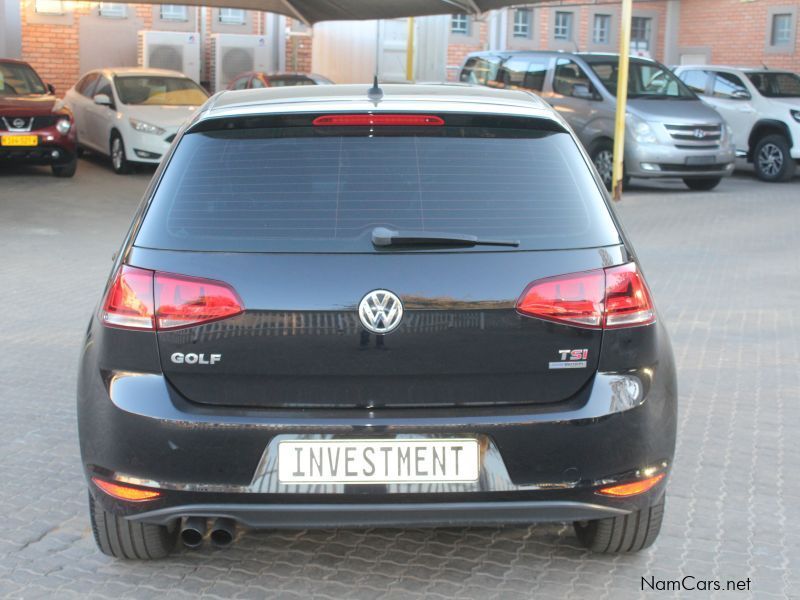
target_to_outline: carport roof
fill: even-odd
[[[478,13],[521,3],[507,0],[206,0],[202,5],[223,8],[235,8],[277,13],[298,19],[308,24],[313,24],[320,21],[337,20],[387,19],[414,16],[460,13]],[[197,5],[196,0],[142,0],[146,4],[172,4]],[[534,4],[545,0],[527,0],[524,4]]]

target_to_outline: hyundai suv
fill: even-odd
[[[761,68],[736,68],[711,65],[687,66],[678,66],[674,72],[709,105],[722,114],[732,129],[737,155],[752,163],[758,179],[769,182],[784,182],[792,179],[800,157],[800,76],[791,72]]]
[[[712,189],[733,172],[735,157],[730,131],[722,117],[712,108],[706,105],[666,67],[649,58],[630,57],[629,67],[624,164],[624,177],[681,179],[692,190],[706,191]],[[521,51],[517,52],[482,52],[468,55],[460,74],[461,82],[533,91],[542,97],[564,116],[588,151],[606,186],[611,188],[619,55],[606,53],[570,53],[547,51]]]
[[[676,435],[676,380],[670,344],[633,248],[620,227],[590,159],[559,115],[530,93],[454,85],[372,87],[351,85],[221,92],[209,100],[179,134],[144,196],[87,330],[77,388],[80,441],[96,542],[105,554],[134,560],[165,556],[177,543],[227,545],[239,528],[270,528],[522,524],[540,521],[573,521],[579,541],[597,552],[634,552],[651,544],[659,533]]]

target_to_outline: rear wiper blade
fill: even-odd
[[[375,227],[372,232],[372,243],[378,247],[409,245],[434,245],[468,247],[481,245],[486,246],[502,246],[517,247],[521,244],[519,240],[503,240],[483,239],[473,235],[454,233],[441,233],[426,231],[397,231],[382,227]]]

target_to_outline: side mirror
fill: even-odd
[[[104,106],[112,107],[112,102],[108,95],[104,94],[96,94],[93,98],[95,104]]]
[[[50,94],[51,94],[55,95],[56,91],[55,85],[48,83],[46,86]]]
[[[587,100],[593,100],[595,97],[588,84],[577,83],[572,86],[571,96],[577,98]]]
[[[733,91],[731,95],[733,99],[744,100],[751,100],[751,94],[745,90],[741,89],[738,89]]]

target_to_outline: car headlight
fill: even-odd
[[[651,126],[644,120],[634,115],[629,114],[626,119],[628,128],[634,140],[638,143],[657,143],[657,138],[655,132]]]
[[[71,128],[72,124],[69,118],[63,118],[58,120],[56,124],[56,128],[58,132],[62,135],[68,134]]]
[[[796,110],[790,109],[791,114],[795,121],[800,122],[800,110]]]
[[[135,130],[143,133],[147,133],[157,135],[165,134],[165,130],[155,125],[142,121],[132,118],[129,119],[131,127]]]

